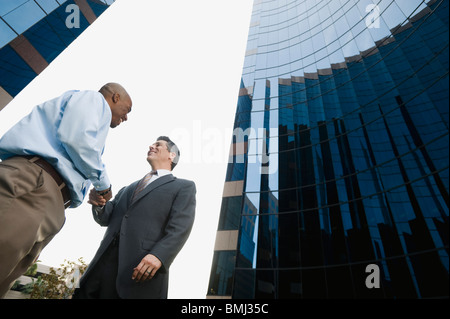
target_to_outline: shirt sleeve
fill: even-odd
[[[67,103],[57,132],[58,137],[76,169],[86,178],[90,180],[96,189],[103,190],[110,187],[110,181],[101,158],[104,148],[111,120],[111,111],[106,101],[100,93],[93,91],[82,91],[73,95]]]

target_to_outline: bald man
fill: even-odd
[[[65,220],[65,209],[78,207],[83,201],[92,182],[96,191],[107,200],[112,198],[111,184],[101,158],[109,128],[114,128],[128,119],[127,114],[131,111],[132,101],[125,89],[118,83],[107,83],[98,91],[69,91],[58,97],[36,106],[30,113],[4,134],[0,141],[0,219],[0,299],[4,296],[14,282],[37,258],[42,250],[61,229]]]

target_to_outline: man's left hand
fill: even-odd
[[[138,266],[134,268],[134,271],[132,276],[132,280],[134,280],[137,282],[141,282],[152,279],[156,273],[162,265],[161,261],[155,256],[151,254],[147,254],[141,261]]]

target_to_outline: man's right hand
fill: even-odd
[[[110,192],[104,196],[99,195],[99,193],[93,188],[92,188],[89,194],[89,198],[88,203],[95,206],[102,206],[106,205],[106,202],[109,201],[112,197],[112,192]]]

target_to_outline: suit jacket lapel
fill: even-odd
[[[132,205],[138,201],[143,197],[156,188],[174,180],[175,178],[171,173],[170,175],[166,175],[159,178],[152,182],[139,193],[133,202],[129,204]],[[133,189],[133,193],[136,188],[138,183],[136,183],[135,187],[131,188]]]

